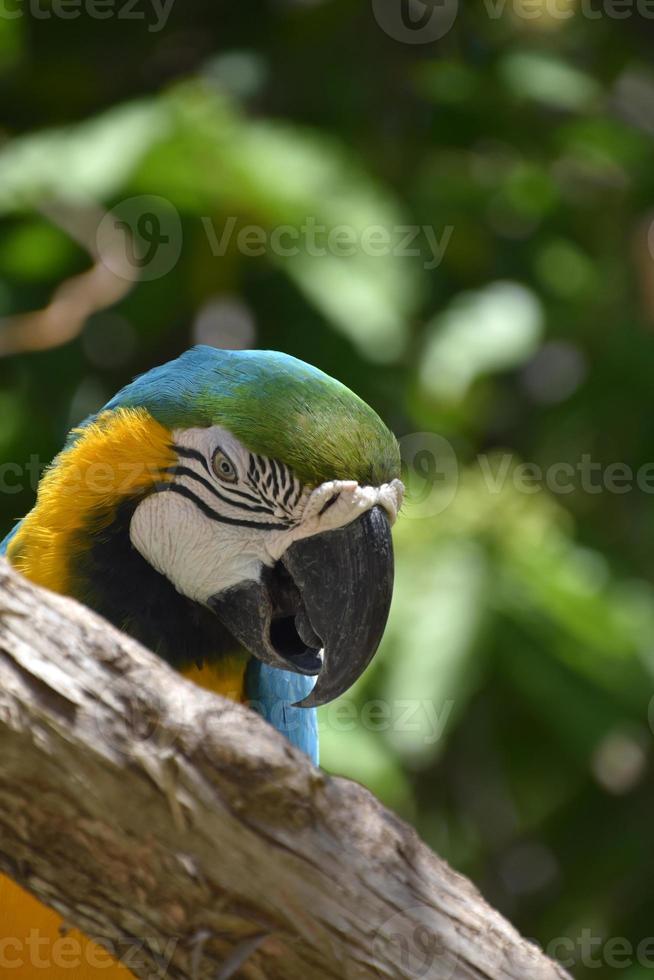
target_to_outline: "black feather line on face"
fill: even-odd
[[[268,531],[283,530],[288,530],[291,522],[279,523],[274,523],[251,521],[227,517],[214,511],[202,499],[198,497],[188,488],[182,485],[173,482],[155,485],[154,493],[169,492],[175,493],[191,501],[207,518],[226,524]]]
[[[207,472],[211,474],[211,469],[204,455],[200,452],[192,448],[181,446],[173,443],[170,448],[179,456],[188,459],[192,459],[201,463]]]
[[[291,505],[293,509],[298,505],[303,489],[302,485],[298,480],[297,486],[297,490]]]
[[[270,484],[270,475],[264,479],[264,475],[260,470],[259,466],[255,463],[249,470],[250,485],[257,494],[260,499],[272,508],[276,506],[277,502],[271,499],[269,495],[265,492],[265,488]],[[261,461],[261,457],[256,458]]]
[[[256,484],[260,481],[260,476],[256,461],[254,455],[250,454],[249,458],[248,477]]]
[[[250,512],[263,513],[271,516],[275,516],[274,511],[257,503],[257,498],[248,496],[248,499],[255,502],[251,505],[240,501],[231,499],[219,490],[211,483],[193,470],[183,466],[175,466],[167,469],[168,472],[175,476],[186,477],[198,483],[219,500],[235,508],[244,510]]]
[[[260,498],[253,495],[244,491],[238,490],[228,485],[224,485],[222,489],[224,493],[236,495],[237,497],[242,498],[251,502],[256,503],[260,502]]]
[[[275,497],[278,497],[280,493],[279,477],[278,472],[278,465],[274,459],[270,459],[270,472],[272,480],[273,486],[273,492]]]
[[[294,489],[294,484],[293,479],[289,477],[288,486],[284,494],[282,501],[284,508],[288,506],[289,501]]]
[[[340,496],[340,491],[333,494],[321,508],[318,513],[318,516],[321,516],[327,511],[336,503]]]

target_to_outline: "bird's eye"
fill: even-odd
[[[217,478],[225,482],[233,483],[237,481],[238,475],[234,465],[226,454],[221,449],[217,449],[214,454],[212,461],[212,468]]]

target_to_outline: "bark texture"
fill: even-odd
[[[66,920],[117,949],[131,946],[130,968],[141,977],[158,975],[195,980],[234,976],[256,980],[369,980],[425,977],[441,980],[558,980],[568,975],[516,932],[477,892],[358,784],[325,775],[251,711],[202,690],[181,678],[154,656],[79,604],[32,587],[0,560],[0,868],[64,916]]]

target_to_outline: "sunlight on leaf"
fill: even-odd
[[[524,286],[510,282],[496,282],[478,292],[460,294],[449,309],[435,318],[429,327],[427,344],[420,371],[422,386],[432,395],[453,401],[463,398],[475,378],[480,375],[513,367],[525,361],[536,351],[543,332],[543,315],[540,303],[534,294]]]
[[[111,110],[96,119],[68,128],[46,130],[15,139],[0,150],[0,212],[37,208],[41,203],[53,200],[98,201],[117,191],[131,174],[139,160],[154,141],[166,132],[167,115],[159,103],[142,101],[127,104]],[[114,151],[118,145],[122,149],[119,155]]]
[[[500,73],[506,84],[517,96],[529,98],[558,108],[574,110],[586,107],[596,99],[601,90],[596,81],[582,70],[552,56],[533,51],[516,51],[505,56],[500,66]]]

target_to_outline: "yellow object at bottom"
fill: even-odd
[[[1,915],[0,938],[0,976],[17,980],[95,980],[101,977],[105,980],[130,980],[134,975],[107,951],[73,928],[67,931],[63,928],[61,917],[8,878],[0,876],[0,903]]]
[[[47,907],[10,879],[0,874],[0,977],[10,980],[115,980],[129,980],[135,975],[127,968],[131,958],[138,953],[139,939],[135,937],[132,949],[128,943],[111,951],[97,944],[75,929],[67,928],[60,915]],[[221,665],[220,672],[213,668],[194,668],[185,675],[196,684],[235,700],[244,701],[244,682],[245,660],[233,658]]]

